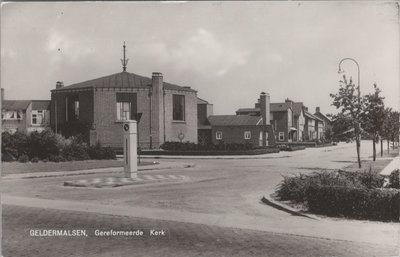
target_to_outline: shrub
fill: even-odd
[[[25,154],[22,155],[18,157],[18,161],[22,163],[25,163],[29,161],[29,157]]]
[[[62,149],[61,154],[65,159],[69,161],[78,160],[86,160],[90,158],[88,154],[88,150],[86,144],[82,142],[77,138],[72,137],[69,141],[69,143],[66,143]]]
[[[316,172],[309,175],[301,174],[291,177],[285,176],[282,182],[278,186],[276,192],[278,197],[282,200],[290,200],[298,203],[306,201],[306,192],[311,185],[328,186],[354,187],[361,188],[379,188],[383,186],[384,182],[384,177],[371,171],[371,168],[368,172],[348,172],[340,170],[335,172],[327,171]]]
[[[38,157],[35,157],[31,158],[31,160],[32,163],[36,163],[40,160],[39,159]]]
[[[308,207],[310,212],[332,216],[341,216],[355,218],[359,219],[366,218],[374,220],[391,221],[399,221],[400,209],[400,191],[393,189],[380,189],[376,188],[372,189],[364,188],[340,187],[334,186],[322,186],[313,184],[309,187],[306,193]]]
[[[42,159],[46,158],[50,154],[58,155],[60,151],[58,144],[57,139],[54,133],[50,130],[45,130],[41,132],[40,133],[35,131],[30,134],[28,138],[27,143],[28,154],[31,158],[36,156]]]
[[[400,174],[399,169],[395,169],[397,170],[393,170],[389,176],[389,186],[392,188],[400,189]]]
[[[2,157],[4,154],[4,158],[7,162],[7,160],[14,160],[18,158],[18,157],[22,155],[27,154],[26,148],[27,146],[27,135],[17,131],[16,133],[12,134],[5,132],[2,133]]]
[[[114,150],[110,147],[102,147],[100,143],[97,143],[96,145],[88,147],[87,152],[90,158],[91,159],[95,159],[99,160],[104,159],[116,159],[116,154]]]

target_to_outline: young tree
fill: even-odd
[[[390,108],[386,108],[385,111],[385,117],[381,132],[381,157],[383,153],[383,140],[386,139],[387,141],[387,150],[389,154],[389,144],[391,132],[391,126],[390,121],[392,109]]]
[[[389,136],[388,141],[391,140],[393,145],[393,150],[395,146],[395,141],[396,143],[399,139],[400,121],[399,122],[400,114],[400,113],[396,111],[391,111],[389,114],[389,122],[388,120],[390,130],[389,131]]]
[[[363,97],[363,112],[361,113],[361,117],[362,125],[363,129],[371,135],[373,144],[373,161],[377,160],[376,159],[376,142],[380,132],[382,131],[383,124],[385,119],[385,109],[383,101],[384,97],[380,96],[381,90],[374,83],[374,93],[367,95]]]
[[[346,76],[343,76],[343,80],[340,81],[340,86],[339,90],[337,94],[329,94],[333,99],[332,105],[339,109],[341,114],[347,117],[351,118],[351,124],[354,131],[354,138],[356,142],[357,159],[359,168],[361,168],[360,151],[361,129],[361,119],[362,107],[361,98],[357,92],[359,88],[355,86],[351,78],[347,81]]]
[[[352,140],[354,137],[354,131],[352,125],[352,121],[350,117],[346,116],[341,113],[334,115],[329,115],[332,121],[331,123],[332,129],[331,127],[332,139],[334,141],[347,141],[345,142]]]

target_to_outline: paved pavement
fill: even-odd
[[[391,161],[389,165],[388,165],[382,170],[381,174],[386,175],[390,175],[393,170],[398,169],[400,168],[400,156],[395,157],[392,161]]]
[[[103,168],[89,169],[69,171],[63,171],[41,172],[34,172],[7,174],[2,176],[3,181],[4,180],[10,179],[31,178],[52,177],[65,176],[88,175],[93,174],[116,173],[123,173],[124,169],[123,167],[112,167],[108,168]],[[188,168],[193,166],[193,164],[188,162],[172,162],[164,161],[160,163],[154,161],[153,165],[138,166],[138,170],[143,172],[147,171],[160,170],[173,169]]]
[[[327,219],[315,220],[307,218],[281,214],[280,219],[273,219],[257,216],[246,215],[238,213],[230,214],[212,214],[198,213],[176,210],[169,210],[158,208],[132,207],[133,206],[113,205],[113,206],[90,203],[83,203],[75,201],[55,200],[39,199],[26,197],[4,196],[2,200],[3,204],[10,205],[69,211],[85,212],[143,218],[200,224],[214,226],[255,230],[294,235],[359,242],[386,245],[390,247],[398,245],[399,223],[360,222],[354,221],[353,222]]]
[[[377,256],[381,257],[396,256],[397,252],[395,248],[380,245],[337,240],[330,240],[243,229],[225,228],[190,223],[106,215],[92,213],[10,206],[5,205],[3,211],[3,217],[5,221],[3,228],[3,253],[5,257],[62,257],[66,256],[87,257],[134,257],[143,256],[150,257],[163,256],[180,257],[203,256],[212,257],[217,256],[248,257],[261,256],[259,257],[305,256],[309,257],[334,256],[358,257]],[[99,229],[104,231],[115,230],[135,230],[139,228],[152,229],[168,229],[168,237],[161,237],[137,239],[125,237],[94,237],[94,230]],[[29,235],[31,229],[83,229],[87,231],[88,237],[33,237]]]

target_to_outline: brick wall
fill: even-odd
[[[198,138],[197,133],[198,133],[197,128],[197,116],[198,118],[197,109],[197,96],[196,92],[183,91],[177,90],[165,90],[165,97],[164,101],[165,105],[165,131],[166,141],[180,141],[178,136],[180,133],[184,134],[183,142],[189,141],[190,142],[197,143]],[[173,121],[173,98],[173,94],[185,95],[185,121]]]
[[[276,139],[277,143],[287,141],[288,139],[288,112],[282,112],[273,112],[273,120],[272,125],[276,124],[276,128],[275,131],[276,135]],[[284,140],[282,141],[279,140],[279,132],[284,132]]]
[[[246,143],[250,143],[255,146],[259,146],[259,141],[260,131],[262,131],[262,125],[251,125],[247,126],[212,126],[211,138],[213,143],[216,144],[220,143],[222,141],[225,143],[239,143],[243,144]],[[275,143],[272,127],[271,125],[267,125],[268,139],[268,145],[274,145]],[[244,139],[244,131],[251,131],[251,139]],[[216,132],[221,130],[222,134],[222,140],[216,140]]]

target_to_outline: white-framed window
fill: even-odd
[[[117,119],[120,120],[130,120],[131,118],[131,103],[129,102],[117,102]]]
[[[247,140],[251,139],[251,131],[245,131],[244,134],[244,139]]]
[[[216,134],[216,140],[222,140],[222,132],[221,131],[217,131]]]
[[[31,115],[31,121],[32,125],[40,125],[44,123],[44,111],[42,110],[32,110]]]
[[[185,96],[183,95],[173,95],[173,120],[176,121],[185,121]]]
[[[284,141],[284,132],[279,132],[279,133],[278,137],[279,141]]]

